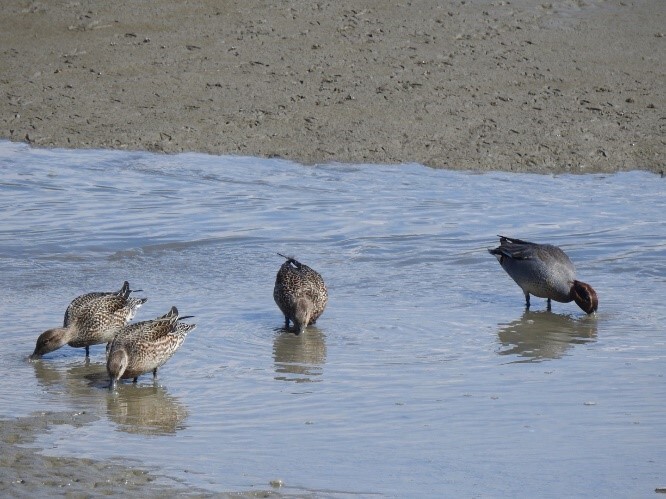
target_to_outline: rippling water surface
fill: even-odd
[[[458,173],[417,166],[304,166],[285,161],[190,154],[170,156],[125,152],[39,150],[0,141],[0,274],[3,290],[0,347],[0,417],[18,417],[41,411],[80,411],[93,416],[88,424],[47,428],[34,443],[48,454],[114,460],[148,467],[185,484],[215,492],[266,489],[272,480],[282,480],[286,494],[357,495],[571,496],[649,495],[666,483],[666,326],[666,204],[664,179],[644,172],[581,176]],[[87,364],[82,350],[65,347],[35,363],[26,360],[40,331],[59,325],[69,300],[87,291],[118,289],[124,279],[150,299],[136,316],[140,320],[162,315],[172,304],[198,324],[181,349],[160,371],[156,385],[148,374],[110,394],[106,387],[103,345],[93,347]],[[589,318],[573,304],[554,303],[550,313],[536,297],[526,313],[522,293],[485,249],[497,245],[496,233],[562,245],[577,265],[580,278],[594,286],[600,297],[599,314]],[[290,253],[321,272],[329,286],[330,304],[316,326],[298,338],[281,330],[283,319],[271,297],[275,274],[282,260],[275,252]]]

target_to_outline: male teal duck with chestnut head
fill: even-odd
[[[584,311],[588,314],[596,313],[598,306],[598,298],[594,289],[588,284],[577,280],[575,266],[566,254],[559,247],[548,244],[539,244],[500,235],[500,245],[496,248],[487,250],[496,257],[502,267],[523,291],[526,301],[526,308],[530,307],[530,295],[547,299],[547,308],[551,310],[551,300],[564,303],[573,301]]]

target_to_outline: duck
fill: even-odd
[[[109,388],[114,391],[120,379],[132,379],[135,384],[139,376],[152,371],[154,381],[157,376],[157,370],[170,359],[183,343],[188,333],[195,328],[196,324],[187,324],[179,321],[193,316],[180,316],[177,308],[173,306],[166,314],[156,319],[129,324],[119,331],[111,342],[107,351],[107,370],[110,380]]]
[[[314,324],[324,311],[328,300],[328,293],[327,288],[321,275],[310,267],[298,261],[294,258],[278,253],[278,255],[286,259],[277,272],[273,295],[275,301],[285,318],[285,329],[289,329],[290,320],[293,324],[295,334],[299,335],[310,325]]]
[[[72,301],[66,310],[62,327],[48,329],[39,335],[34,351],[30,359],[35,360],[66,345],[76,348],[85,348],[85,356],[89,357],[89,347],[92,345],[110,342],[118,331],[128,323],[135,315],[138,309],[146,302],[148,298],[134,298],[129,296],[131,292],[129,285],[126,281],[118,292],[97,292],[79,296]]]
[[[115,295],[128,297],[130,293],[143,290],[131,290],[128,281],[125,281],[118,291],[104,292],[90,292],[77,297],[70,303],[65,312],[63,323],[63,327],[67,327],[74,317],[80,314],[87,304],[88,304],[95,299],[102,296],[115,294]]]
[[[598,296],[594,289],[587,283],[577,280],[575,267],[571,260],[561,248],[550,244],[540,244],[500,235],[500,245],[493,249],[488,249],[489,253],[495,256],[502,267],[523,291],[526,301],[526,309],[530,308],[530,295],[547,299],[547,309],[551,311],[551,300],[563,303],[574,301],[582,310],[588,314],[596,313],[598,306]]]

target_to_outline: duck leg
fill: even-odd
[[[551,311],[551,300],[549,297],[547,300],[547,311]]]
[[[157,376],[157,369],[156,367],[153,371],[153,380],[155,380]]]
[[[529,293],[525,292],[525,297],[526,301],[525,303],[526,309],[529,309],[530,307],[530,297]]]
[[[87,359],[89,356],[89,346],[85,346],[85,353],[86,351],[85,355]]]
[[[285,317],[285,329],[288,329],[289,327],[289,319],[286,315]]]
[[[133,383],[136,384],[138,381],[138,377],[134,377],[133,379]]]

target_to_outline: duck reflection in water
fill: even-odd
[[[326,361],[326,350],[325,335],[315,327],[311,326],[306,334],[296,335],[285,329],[279,329],[274,341],[273,353],[275,370],[277,374],[275,378],[277,380],[300,382],[310,382],[319,381],[315,378],[321,375]]]
[[[591,316],[576,318],[566,315],[555,314],[547,311],[533,311],[526,310],[520,318],[508,324],[499,324],[498,338],[502,348],[497,354],[502,355],[514,355],[524,358],[515,362],[537,362],[545,360],[562,358],[574,345],[595,342],[597,334],[597,320]]]
[[[108,379],[104,372],[100,370],[100,364],[95,363],[91,363],[89,357],[66,364],[59,363],[57,364],[42,362],[31,362],[37,381],[48,393],[62,393],[63,390],[74,399],[81,397],[81,398],[90,399],[90,388],[97,386],[102,387]]]
[[[185,405],[159,385],[139,386],[131,384],[122,386],[114,392],[107,392],[107,417],[116,424],[119,430],[129,433],[151,435],[165,435],[174,434],[178,431],[186,428],[185,422],[188,416],[188,411]]]
[[[104,406],[109,419],[117,425],[119,430],[130,433],[152,435],[162,435],[173,434],[184,428],[188,413],[186,406],[160,386],[155,384],[142,386],[132,384],[122,385],[114,393],[108,390],[108,375],[102,363],[92,363],[87,359],[78,360],[69,366],[44,362],[31,362],[39,385],[48,393],[56,395],[78,410],[87,413],[93,420],[104,413]]]

